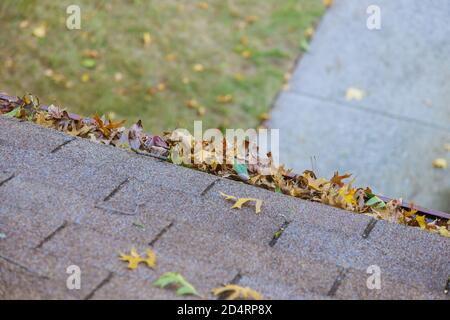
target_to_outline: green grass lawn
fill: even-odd
[[[33,1],[3,0],[0,4],[0,91],[13,95],[21,95],[27,92],[37,95],[45,102],[64,106],[73,111],[87,115],[107,113],[116,119],[124,118],[130,121],[143,120],[146,130],[154,133],[179,127],[192,128],[194,120],[202,119],[205,127],[223,127],[244,128],[255,127],[269,110],[276,93],[280,90],[305,40],[305,31],[317,22],[324,10],[322,0],[218,0],[201,2],[184,0],[135,1],[129,0],[98,1],[46,0]],[[67,30],[66,25],[66,6],[77,3],[81,8],[81,30]]]

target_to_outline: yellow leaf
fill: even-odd
[[[204,66],[201,64],[196,64],[193,66],[193,70],[196,72],[203,72],[204,70]]]
[[[235,201],[234,205],[230,208],[234,208],[241,209],[244,204],[250,201],[254,201],[255,203],[255,213],[257,214],[261,212],[262,202],[262,200],[254,198],[239,198],[220,192],[220,193],[225,199],[226,200],[230,200]]]
[[[152,40],[151,34],[148,32],[144,32],[142,36],[142,41],[143,39],[144,46],[149,46],[151,44]]]
[[[120,255],[120,260],[129,262],[128,263],[128,268],[132,270],[136,269],[138,267],[139,263],[146,263],[149,268],[154,268],[156,264],[156,256],[153,250],[149,249],[148,248],[146,252],[147,256],[146,258],[141,257],[134,247],[132,248],[129,255],[121,254]]]
[[[447,168],[448,165],[446,159],[442,158],[438,158],[434,160],[432,164],[434,165],[432,166],[439,169],[443,169]]]
[[[259,115],[259,119],[262,121],[266,121],[270,119],[270,115],[267,113],[262,113]]]
[[[228,94],[224,95],[220,95],[216,97],[216,101],[220,103],[228,103],[232,101],[233,99],[232,95],[231,94]]]
[[[422,229],[426,229],[427,225],[425,218],[425,215],[421,216],[420,215],[416,215],[416,220],[418,223],[420,228]]]
[[[166,54],[165,60],[166,58],[166,61],[172,62],[176,60],[176,55],[175,53],[171,53],[167,55]]]
[[[314,36],[315,31],[313,27],[308,27],[305,31],[304,33],[305,37],[309,39],[312,38],[313,34]]]
[[[442,236],[446,237],[450,237],[450,233],[448,229],[444,226],[439,226],[441,227],[438,227],[439,234]]]
[[[47,27],[45,23],[43,23],[41,24],[35,28],[34,28],[32,33],[33,35],[34,36],[38,38],[45,38],[47,31]]]
[[[349,101],[354,100],[358,100],[356,101],[362,100],[365,94],[363,90],[353,87],[351,87],[347,89],[346,94],[346,100]]]
[[[215,296],[218,296],[225,295],[227,300],[233,300],[240,299],[251,300],[249,299],[257,300],[261,300],[263,299],[262,295],[258,292],[248,287],[242,287],[237,285],[231,284],[229,284],[222,287],[213,289],[212,292]]]
[[[323,0],[323,3],[326,8],[328,8],[332,6],[333,2],[333,0]]]
[[[208,3],[204,2],[199,2],[198,4],[197,2],[197,7],[201,9],[207,10],[209,6]]]
[[[347,187],[343,187],[339,189],[339,194],[344,198],[345,202],[351,205],[352,205],[356,204],[356,200],[354,196],[355,196],[356,189],[350,189],[349,191]]]
[[[89,81],[90,79],[90,75],[87,73],[83,73],[81,76],[81,81],[85,83]]]
[[[246,59],[251,57],[252,54],[250,50],[244,50],[241,54],[242,57],[246,58]]]

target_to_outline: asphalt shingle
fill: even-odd
[[[442,293],[445,277],[449,272],[449,240],[420,230],[379,221],[366,239],[360,236],[371,219],[365,216],[294,198],[139,155],[80,139],[67,142],[71,137],[27,123],[0,117],[1,134],[0,153],[0,229],[7,237],[0,240],[0,291],[3,298],[121,299],[177,298],[173,291],[154,288],[150,284],[166,271],[179,272],[199,290],[204,297],[214,298],[209,290],[235,279],[238,284],[258,290],[267,298],[303,299],[402,297],[446,298]],[[142,253],[151,246],[157,254],[157,267],[153,270],[141,265],[134,271],[128,270],[125,262],[119,260],[119,252],[126,253],[134,246]],[[376,296],[360,285],[366,276],[365,271],[369,264],[378,264],[382,269],[388,291]],[[232,203],[223,199],[219,192],[241,197],[254,197],[263,200],[262,212],[256,215],[252,206],[244,206],[241,210],[231,209]],[[80,291],[69,290],[64,286],[68,275],[65,271],[70,264],[79,265],[85,277]],[[288,224],[281,236],[271,243],[275,234],[287,220]],[[22,136],[15,142],[9,143],[9,127],[14,134]],[[337,282],[344,269],[346,276]]]

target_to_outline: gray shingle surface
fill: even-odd
[[[6,299],[21,298],[94,299],[176,299],[174,291],[155,288],[150,284],[162,274],[171,271],[180,272],[207,298],[213,298],[210,289],[233,281],[260,291],[264,297],[275,299],[384,298],[447,298],[442,293],[446,278],[450,271],[450,243],[447,239],[419,230],[379,221],[367,239],[360,237],[370,218],[319,204],[297,199],[134,154],[107,146],[98,145],[86,140],[76,139],[62,146],[70,137],[34,125],[0,117],[1,136],[0,151],[0,232],[6,233],[6,239],[0,239],[0,297]],[[119,252],[127,253],[134,246],[142,253],[150,246],[156,251],[157,266],[154,271],[142,265],[132,272],[118,258]],[[264,200],[261,214],[256,215],[251,205],[240,210],[231,209],[232,203],[225,201],[219,192],[242,197],[254,197]],[[371,263],[381,266],[385,287],[375,293],[365,288],[366,270]],[[66,268],[73,264],[80,266],[82,273],[82,290],[67,290],[66,285]],[[286,219],[290,222],[281,237],[270,247],[270,240]],[[344,269],[346,275],[330,297],[329,292]],[[21,135],[20,142],[8,143],[11,134]]]

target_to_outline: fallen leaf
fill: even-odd
[[[164,274],[158,279],[154,282],[154,286],[161,287],[159,288],[164,288],[168,286],[174,286],[178,287],[176,291],[176,295],[195,295],[199,296],[198,292],[193,285],[186,281],[182,275],[176,272],[168,272]]]
[[[343,187],[344,185],[345,184],[341,181],[347,178],[351,177],[351,174],[345,174],[340,176],[338,172],[336,171],[330,181],[331,183],[335,183],[336,184],[340,187]]]
[[[41,24],[33,29],[32,33],[33,35],[34,36],[38,38],[45,38],[47,31],[47,25],[44,23]]]
[[[250,24],[254,23],[259,20],[259,17],[255,15],[250,15],[246,17],[245,16],[245,21]]]
[[[155,267],[156,263],[156,256],[152,249],[147,249],[146,253],[147,257],[145,258],[141,257],[134,247],[130,250],[130,255],[120,254],[120,260],[129,262],[128,263],[128,268],[132,270],[136,269],[138,267],[139,263],[145,263],[148,267],[153,269]]]
[[[90,75],[87,73],[83,73],[81,76],[80,80],[84,83],[88,82],[90,79]]]
[[[234,97],[230,94],[225,94],[227,95],[220,95],[216,97],[216,101],[220,103],[228,103],[232,102],[233,98]]]
[[[202,9],[207,10],[209,6],[208,3],[204,2],[199,2],[195,5],[199,8]]]
[[[92,58],[86,58],[81,61],[82,66],[89,69],[92,69],[96,67],[96,60]]]
[[[242,287],[238,285],[233,284],[229,284],[222,287],[213,289],[212,292],[215,296],[225,295],[227,300],[235,300],[240,299],[251,300],[249,299],[256,300],[261,300],[263,299],[262,295],[258,292],[248,287]]]
[[[323,3],[326,8],[328,8],[332,6],[333,4],[333,0],[323,0]]]
[[[176,60],[176,56],[177,57],[175,53],[171,53],[167,55],[166,54],[166,58],[165,56],[166,61],[172,62]]]
[[[249,50],[245,50],[241,52],[241,56],[247,59],[251,57],[252,55],[251,51]]]
[[[262,112],[259,116],[259,119],[262,121],[266,121],[270,119],[270,115],[269,114],[264,112],[263,114]]]
[[[300,49],[304,52],[308,52],[309,50],[309,43],[306,39],[302,39],[300,43]]]
[[[450,143],[445,143],[444,145],[444,149],[449,152],[450,152]]]
[[[123,77],[123,74],[119,72],[117,72],[114,74],[114,78],[115,82],[119,82],[122,81]]]
[[[203,72],[204,70],[204,66],[201,64],[196,64],[193,66],[193,70],[196,72]]]
[[[314,28],[313,27],[309,27],[305,30],[304,34],[307,39],[311,39],[313,36],[315,32]]]
[[[365,94],[363,90],[353,87],[349,87],[346,92],[346,99],[347,101],[358,100],[356,101],[362,100]]]
[[[427,225],[425,215],[416,215],[415,219],[419,225],[420,228],[422,229],[426,229]]]
[[[148,32],[144,32],[142,36],[143,43],[146,47],[150,45],[152,41],[152,38],[150,33]]]
[[[235,201],[234,205],[230,208],[234,208],[241,209],[244,204],[250,201],[254,201],[255,203],[255,213],[257,214],[261,212],[262,200],[254,198],[239,198],[220,192],[220,193],[225,199],[226,200],[231,200]]]
[[[377,196],[373,196],[368,200],[366,201],[365,205],[368,206],[372,206],[378,208],[384,208],[386,206],[385,202],[378,197]]]
[[[433,167],[435,168],[442,169],[446,169],[448,165],[446,159],[442,158],[436,158],[432,163]]]
[[[446,237],[450,237],[450,233],[446,226],[441,226],[437,228],[439,229],[438,230],[440,235]]]

